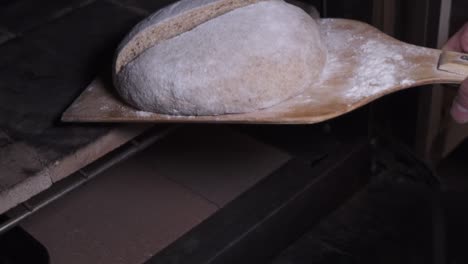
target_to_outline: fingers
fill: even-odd
[[[467,123],[468,121],[468,79],[464,81],[460,87],[458,94],[454,101],[451,111],[451,114],[455,121],[461,124]]]
[[[468,23],[464,23],[466,24],[461,28],[460,33],[460,44],[461,52],[468,52]]]
[[[468,52],[468,23],[466,23],[464,27],[463,27],[461,32],[460,39],[461,51],[464,52]]]
[[[458,94],[453,103],[451,110],[451,114],[455,121],[462,124],[468,123],[468,78],[461,85]],[[453,36],[449,40],[443,48],[444,50],[448,50],[460,52],[468,52],[468,23],[464,23],[466,24]]]
[[[460,52],[468,52],[468,23],[464,23],[466,24],[456,33],[451,37],[445,45],[444,44],[443,50],[446,50]]]

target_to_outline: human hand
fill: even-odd
[[[455,99],[452,106],[451,110],[451,114],[455,121],[462,124],[468,122],[468,79],[466,79],[461,85],[459,89],[458,94]],[[452,51],[461,52],[468,52],[468,23],[465,24],[456,34],[452,36],[446,44],[443,49]]]

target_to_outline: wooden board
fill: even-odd
[[[192,122],[215,123],[252,123],[275,124],[308,124],[320,122],[349,112],[387,94],[407,88],[433,83],[460,83],[466,76],[437,70],[437,65],[442,51],[409,45],[394,39],[364,23],[345,19],[323,19],[319,22],[324,42],[328,49],[328,60],[321,79],[299,95],[267,109],[245,114],[232,114],[216,116],[171,116],[139,111],[123,103],[114,91],[113,86],[99,78],[94,81],[62,116],[62,121],[75,122]]]

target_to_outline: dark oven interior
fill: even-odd
[[[117,43],[138,20],[173,1],[118,0],[20,1],[0,0],[0,62],[0,96],[0,193],[2,214],[0,220],[0,264],[35,263],[312,263],[464,263],[467,257],[460,246],[465,238],[464,215],[456,204],[466,198],[458,187],[467,181],[455,175],[464,174],[464,145],[450,155],[441,155],[440,132],[447,126],[436,122],[430,113],[446,113],[446,108],[434,109],[438,89],[431,86],[415,88],[389,95],[341,117],[313,125],[280,125],[160,124],[148,126],[140,124],[63,124],[58,117],[96,76],[107,73]],[[435,48],[440,46],[445,0],[313,0],[307,1],[287,1],[303,7],[315,6],[323,18],[347,18],[365,22],[404,42]],[[446,30],[449,36],[467,20],[465,0],[453,0],[449,9],[450,25]],[[105,145],[121,137],[119,143]]]

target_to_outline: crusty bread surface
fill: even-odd
[[[141,110],[171,115],[216,115],[252,112],[270,107],[301,93],[319,79],[326,60],[326,50],[321,40],[318,26],[315,20],[302,10],[281,0],[252,1],[218,0],[195,0],[190,4],[186,1],[182,1],[155,14],[136,26],[122,43],[115,61],[114,83],[121,97],[128,103]]]

